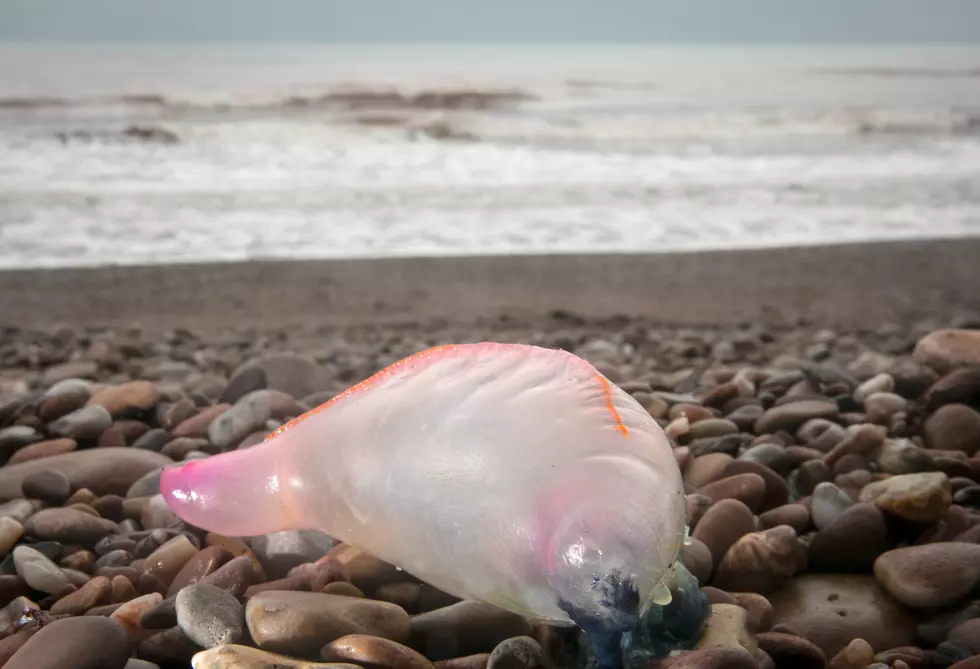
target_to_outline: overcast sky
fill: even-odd
[[[745,42],[980,42],[980,0],[317,0],[0,0],[0,40],[222,41],[318,41],[439,42],[578,41]]]

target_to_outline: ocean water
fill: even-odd
[[[593,252],[657,252],[980,235],[980,47],[313,46],[309,45],[105,46],[0,44],[0,268],[154,263],[284,257],[302,258]]]

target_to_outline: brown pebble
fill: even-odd
[[[696,489],[718,480],[725,476],[725,470],[734,459],[726,453],[708,453],[689,460],[684,472],[684,480]]]
[[[730,477],[742,474],[754,473],[760,476],[764,481],[764,495],[756,511],[765,511],[786,504],[789,500],[789,489],[783,477],[767,466],[759,463],[747,460],[735,460],[728,465],[725,472],[725,476]]]
[[[246,591],[256,578],[251,557],[245,556],[238,556],[230,560],[213,572],[203,577],[200,582],[216,586],[228,592],[241,601]]]
[[[715,569],[719,565],[726,552],[739,538],[755,530],[755,519],[750,509],[741,501],[733,499],[719,501],[709,509],[693,531],[692,536],[705,544],[713,558]]]
[[[91,552],[87,550],[78,550],[62,558],[59,562],[59,566],[80,571],[84,573],[91,574],[95,568],[96,556]]]
[[[837,461],[845,455],[854,454],[867,458],[884,444],[885,436],[881,428],[867,424],[856,428],[852,428],[844,439],[831,450],[823,459],[828,468],[833,468]]]
[[[174,578],[167,591],[167,596],[176,595],[182,588],[200,581],[231,559],[231,553],[218,546],[210,546],[203,549],[191,558]]]
[[[173,666],[177,663],[181,666],[187,666],[191,660],[201,649],[198,645],[189,639],[179,627],[174,627],[163,632],[159,632],[140,641],[137,647],[138,658],[164,666]]]
[[[283,591],[270,591],[257,594],[249,600],[246,606],[246,620],[250,634],[258,646],[269,651],[302,657],[315,657],[324,644],[349,634],[370,634],[402,642],[408,639],[410,622],[408,614],[401,608],[389,603],[318,593]]]
[[[36,626],[30,626],[19,631],[5,638],[0,639],[0,667],[3,667],[6,663],[41,627]]]
[[[954,451],[961,451],[971,455],[980,450],[980,413],[967,405],[952,402],[941,407],[928,418],[923,426],[923,439],[927,448]]]
[[[773,631],[788,629],[793,633],[802,636],[821,648],[826,656],[833,657],[855,638],[865,639],[876,652],[911,643],[915,636],[917,619],[914,613],[891,598],[870,575],[806,574],[793,578],[780,589],[768,596],[774,611]]]
[[[874,563],[874,573],[879,583],[895,598],[910,606],[918,608],[930,608],[951,605],[967,595],[980,581],[980,545],[948,542],[898,548],[882,554]]]
[[[45,669],[49,668],[94,669],[123,669],[129,658],[129,644],[125,633],[117,623],[109,619],[92,616],[61,618],[43,627],[29,639],[4,665],[4,669]]]
[[[319,591],[325,594],[330,594],[342,596],[361,598],[366,598],[365,594],[357,587],[350,583],[340,581],[329,583]]]
[[[322,659],[332,662],[349,662],[373,669],[432,669],[432,663],[416,651],[394,641],[374,636],[354,634],[339,638],[325,645],[320,652]]]
[[[444,659],[484,652],[491,652],[498,643],[510,637],[530,635],[533,631],[530,623],[522,617],[479,601],[461,601],[456,604],[412,617],[411,622],[411,647],[433,660]]]
[[[153,593],[159,594],[163,597],[167,592],[167,585],[152,573],[146,572],[142,572],[137,579],[136,588],[140,595],[145,595]]]
[[[802,669],[824,669],[827,661],[824,653],[814,644],[802,637],[794,635],[771,632],[765,632],[758,635],[759,647],[772,658],[777,667],[792,667]]]
[[[124,575],[116,575],[111,580],[111,600],[115,603],[123,603],[135,598],[138,594],[132,581]]]
[[[66,544],[75,544],[90,548],[100,539],[108,535],[118,533],[119,529],[117,524],[109,520],[98,518],[76,509],[66,508],[52,508],[40,511],[30,517],[25,525],[25,532],[39,539],[56,541]]]
[[[172,433],[174,437],[185,437],[206,438],[208,435],[208,429],[212,422],[231,408],[231,404],[218,404],[203,411],[183,421],[173,429]]]
[[[810,523],[810,512],[807,507],[797,503],[793,503],[780,506],[765,512],[760,515],[761,524],[763,529],[768,529],[780,525],[788,525],[801,534],[806,530]]]
[[[881,511],[872,504],[862,503],[849,507],[816,535],[810,545],[808,555],[808,566],[811,571],[871,573],[876,558],[888,549],[887,528],[885,518]]]
[[[719,566],[714,581],[716,586],[729,591],[765,594],[778,588],[800,570],[804,563],[804,554],[795,532],[790,526],[778,526],[771,529],[745,535],[729,548]]]
[[[144,565],[144,571],[158,579],[163,585],[165,591],[167,587],[181,570],[198,552],[185,535],[181,534],[167,541],[146,558]]]
[[[712,648],[708,649],[685,652],[676,656],[653,661],[646,665],[647,669],[760,669],[760,666],[752,654],[742,648]]]
[[[477,654],[437,661],[433,663],[436,669],[486,669],[490,656],[489,652]]]
[[[347,569],[351,582],[366,593],[373,593],[377,588],[386,583],[396,582],[405,580],[405,573],[394,566],[369,554],[362,550],[345,544],[340,544],[332,548],[327,554],[327,557],[335,558]]]
[[[938,472],[924,472],[915,474],[895,475],[883,480],[870,483],[861,492],[860,501],[872,503],[885,512],[913,522],[926,523],[936,522],[943,516],[952,504],[952,491],[949,479],[945,474]]]
[[[53,615],[80,615],[92,608],[110,602],[112,593],[111,583],[108,578],[96,576],[78,590],[54,603],[50,610]]]
[[[770,630],[772,626],[773,614],[773,607],[767,598],[756,593],[733,593],[733,597],[737,600],[737,604],[748,611],[748,621],[750,629],[753,633],[765,632]]]
[[[760,507],[765,495],[765,480],[756,473],[746,473],[727,477],[702,487],[697,491],[718,502],[725,499],[736,499],[742,502],[753,512]]]
[[[827,669],[863,669],[868,665],[874,663],[874,651],[865,639],[856,638],[828,661]]]
[[[23,480],[21,485],[24,497],[30,499],[38,499],[48,504],[59,505],[65,502],[71,493],[71,485],[67,476],[59,471],[40,471],[28,476]]]
[[[193,655],[193,669],[363,669],[358,665],[343,663],[330,663],[312,662],[277,654],[251,647],[233,644],[226,644],[200,651]],[[165,640],[158,644],[164,644]],[[459,669],[471,669],[465,667]]]
[[[69,453],[77,449],[77,442],[69,438],[64,438],[39,442],[23,447],[14,453],[7,462],[7,465],[12,465],[62,454]]]
[[[155,633],[153,630],[144,630],[140,625],[140,620],[144,614],[159,605],[163,598],[159,593],[149,593],[141,596],[124,603],[113,611],[110,617],[122,626],[133,643],[137,643]]]
[[[711,586],[703,586],[702,592],[710,604],[723,604],[738,605],[738,601],[736,597],[730,593]]]
[[[691,537],[688,543],[681,548],[681,558],[684,565],[698,581],[701,584],[705,584],[708,580],[713,570],[714,562],[712,554],[706,545],[697,538]]]

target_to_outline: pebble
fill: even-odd
[[[23,533],[23,528],[22,524],[12,517],[4,516],[0,516],[0,558],[6,557],[17,543]]]
[[[78,590],[54,603],[49,611],[54,615],[80,615],[97,606],[110,603],[112,592],[110,579],[100,576],[96,576],[82,586]]]
[[[178,625],[190,639],[203,648],[211,648],[224,644],[232,644],[240,642],[245,636],[245,622],[244,609],[237,599],[224,590],[208,584],[198,583],[182,588],[176,596],[175,607]]]
[[[173,437],[181,437],[204,438],[208,437],[208,430],[213,421],[232,408],[230,404],[218,404],[205,409],[193,416],[184,420],[172,430]]]
[[[972,408],[963,404],[951,403],[941,407],[926,419],[922,429],[923,439],[927,448],[938,450],[959,451],[972,455],[980,451],[980,413]]]
[[[852,641],[839,652],[831,658],[827,665],[827,669],[863,669],[874,662],[874,651],[868,642],[861,638],[857,638]]]
[[[646,665],[646,669],[760,669],[760,665],[752,654],[741,648],[713,648],[681,653],[675,656],[659,660],[655,660]]]
[[[403,642],[409,638],[409,616],[402,608],[389,603],[318,593],[287,591],[266,591],[249,598],[245,611],[247,626],[252,637],[259,647],[274,652],[304,657],[316,657],[320,649],[329,642],[349,634],[368,634]]]
[[[225,590],[240,600],[250,586],[258,579],[251,558],[247,556],[238,556],[230,560],[210,574],[202,578],[200,582],[210,584]],[[174,582],[182,575],[178,574]]]
[[[832,522],[818,532],[811,542],[808,551],[808,568],[812,571],[847,573],[871,573],[875,560],[888,548],[887,526],[885,518],[881,511],[872,504],[860,503],[848,508]]]
[[[725,590],[736,592],[754,592],[764,595],[779,588],[803,567],[805,555],[794,530],[787,526],[778,526],[772,529],[747,534],[734,543],[725,554],[717,570],[713,584]]]
[[[792,667],[800,669],[824,669],[827,659],[822,650],[814,644],[806,639],[797,635],[773,632],[759,633],[758,640],[759,647],[772,659],[777,667]]]
[[[395,566],[377,558],[358,548],[343,544],[339,544],[329,551],[327,555],[338,560],[346,569],[353,584],[366,593],[372,593],[379,587],[387,583],[403,581],[406,575]]]
[[[809,399],[797,401],[775,406],[764,413],[756,422],[754,427],[757,434],[767,434],[781,431],[794,432],[808,421],[817,418],[832,420],[838,419],[839,410],[836,404],[827,400]]]
[[[25,525],[25,532],[39,539],[57,541],[66,544],[76,544],[86,547],[92,547],[103,537],[120,532],[118,525],[111,521],[96,517],[80,510],[66,507],[45,509],[34,514]]]
[[[181,534],[168,540],[147,557],[144,562],[144,573],[154,577],[162,583],[164,590],[171,584],[177,575],[192,558],[198,553],[198,549],[191,543],[185,535]]]
[[[145,659],[169,667],[186,667],[196,653],[200,651],[200,647],[188,638],[180,628],[176,626],[170,629],[153,634],[140,641],[136,651],[141,659]]]
[[[806,574],[794,578],[768,597],[774,609],[774,627],[783,626],[802,636],[820,648],[827,657],[833,657],[856,638],[864,639],[876,652],[914,643],[917,619],[913,613],[890,597],[876,582],[874,577],[866,575]]]
[[[0,429],[0,461],[4,460],[20,449],[34,443],[41,441],[44,438],[32,427],[24,425],[17,425]]]
[[[133,643],[137,643],[153,635],[155,630],[144,630],[140,623],[142,616],[159,605],[163,598],[159,593],[148,593],[140,596],[123,603],[111,613],[110,618],[118,623],[125,631]]]
[[[154,494],[148,498],[142,507],[140,515],[140,521],[143,528],[148,529],[174,528],[180,526],[182,522],[180,518],[176,515],[166,502],[161,494]]]
[[[114,494],[124,494],[131,484],[149,471],[173,463],[169,459],[156,453],[130,448],[95,448],[30,461],[11,466],[0,467],[0,501],[21,497],[22,480],[39,471],[52,470],[59,471],[68,476],[73,489],[87,488],[97,495]]]
[[[462,601],[452,605],[411,617],[411,641],[410,646],[432,660],[439,660],[492,651],[500,642],[510,637],[532,635],[532,626],[525,618],[482,602],[474,601]]]
[[[916,608],[929,608],[951,605],[967,595],[980,581],[980,545],[967,543],[943,542],[894,549],[881,555],[874,564],[874,573],[880,585],[899,601]]]
[[[783,505],[789,501],[790,491],[784,478],[768,467],[759,463],[740,459],[734,461],[727,466],[725,474],[729,477],[751,473],[760,476],[764,482],[764,491],[762,499],[756,510],[760,512]]]
[[[715,648],[742,648],[751,653],[758,648],[756,637],[749,629],[748,612],[743,608],[735,604],[712,604],[710,615],[707,620],[700,639],[695,648],[700,650]]]
[[[949,479],[943,472],[923,472],[921,473],[896,475],[880,481],[873,482],[864,487],[860,495],[860,501],[873,503],[884,512],[913,522],[930,523],[940,520],[952,504],[952,491]]]
[[[691,536],[703,543],[709,550],[716,568],[721,562],[726,553],[733,544],[743,536],[755,530],[755,519],[750,509],[743,503],[734,499],[728,499],[719,502],[710,507],[695,527]]]
[[[933,369],[940,374],[945,374],[959,367],[975,365],[980,365],[980,330],[954,329],[940,329],[932,332],[921,338],[917,343],[913,352],[913,360]]]
[[[890,474],[906,474],[934,470],[934,465],[933,459],[927,450],[918,447],[907,439],[887,439],[877,453],[875,461],[881,471]]]
[[[289,353],[272,353],[247,362],[235,371],[234,375],[242,374],[247,370],[253,368],[259,368],[265,373],[266,381],[266,388],[282,391],[296,398],[304,397],[320,390],[324,389],[324,374],[315,361],[308,357]]]
[[[248,543],[271,579],[282,578],[293,568],[301,564],[315,561],[325,556],[335,544],[331,538],[321,532],[304,530],[300,531],[286,531],[252,538]]]
[[[755,634],[767,631],[772,628],[773,611],[773,607],[767,598],[756,593],[734,593],[733,596],[737,601],[738,605],[747,611],[748,615],[747,621],[749,629]]]
[[[77,449],[77,442],[72,439],[52,439],[31,444],[19,449],[11,456],[7,463],[9,465],[71,452]]]
[[[62,618],[42,627],[3,665],[5,669],[53,669],[57,668],[86,669],[124,669],[130,657],[129,642],[123,629],[115,622],[107,618],[92,616]]]
[[[209,575],[214,573],[220,567],[232,559],[232,555],[226,550],[219,546],[208,546],[194,555],[175,576],[167,592],[168,596],[176,595],[182,588],[199,582]]]
[[[688,434],[689,439],[693,440],[717,437],[738,433],[739,429],[737,425],[731,421],[721,418],[707,418],[693,423],[690,427]]]
[[[58,471],[40,471],[25,477],[21,485],[24,497],[30,499],[38,499],[51,505],[59,505],[65,502],[71,494],[71,484],[66,475]]]
[[[137,380],[116,386],[108,387],[93,394],[87,403],[91,406],[100,406],[108,411],[111,417],[116,418],[131,416],[153,408],[159,401],[160,395],[155,384],[148,381]]]
[[[125,498],[137,498],[150,497],[154,495],[160,494],[160,481],[162,468],[156,468],[143,475],[131,484],[126,491]]]
[[[962,622],[951,629],[946,639],[947,641],[964,645],[974,654],[980,654],[980,618],[976,618]]]
[[[726,453],[709,453],[690,459],[684,471],[684,480],[694,488],[699,488],[723,478],[727,467],[734,459]]]
[[[251,433],[263,429],[266,423],[272,417],[272,400],[269,390],[257,390],[243,397],[229,410],[223,413],[212,422],[208,429],[208,437],[210,441],[222,450],[226,450],[240,442]]]
[[[756,473],[746,473],[727,477],[701,487],[698,492],[712,499],[716,502],[726,499],[736,499],[744,503],[750,510],[755,511],[761,506],[766,491],[765,480]]]
[[[859,403],[864,403],[867,398],[876,393],[889,393],[893,391],[895,387],[895,380],[890,374],[882,373],[868,379],[859,385],[855,390],[852,397]]]
[[[702,542],[698,538],[691,537],[689,543],[681,547],[681,559],[683,564],[695,577],[699,584],[706,584],[712,573],[714,566],[714,561],[710,549]]]
[[[794,503],[781,506],[762,513],[759,518],[763,529],[768,529],[780,525],[787,525],[793,528],[798,534],[802,534],[810,523],[810,512],[808,508],[801,504]]]
[[[194,655],[192,661],[192,669],[361,669],[360,665],[341,663],[330,663],[312,662],[272,653],[258,649],[240,645],[224,645],[199,652]]]
[[[553,668],[553,663],[536,639],[528,636],[518,636],[504,641],[497,645],[489,656],[486,669],[549,669]]]
[[[12,554],[17,573],[31,588],[45,593],[53,594],[61,591],[71,583],[59,567],[41,552],[27,545],[19,545],[13,550]]]
[[[361,634],[351,634],[332,641],[322,648],[320,654],[323,659],[332,662],[347,662],[361,666],[380,667],[387,669],[433,669],[432,663],[416,651],[389,639]],[[517,667],[513,663],[502,666]]]
[[[63,416],[48,424],[48,430],[56,436],[70,438],[80,441],[87,441],[94,440],[112,425],[112,418],[107,410],[100,406],[86,406]]]
[[[829,482],[821,482],[813,490],[810,511],[814,525],[819,529],[823,529],[828,526],[845,511],[854,504],[853,500],[837,486]]]
[[[54,393],[49,392],[42,398],[38,407],[37,414],[42,421],[50,422],[79,409],[85,405],[90,396],[89,388],[85,387],[67,387]]]

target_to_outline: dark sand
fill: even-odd
[[[637,316],[661,324],[703,326],[742,323],[873,327],[884,322],[949,321],[980,315],[980,238],[958,240],[855,244],[757,250],[653,255],[540,256],[219,263],[110,268],[0,271],[0,324],[33,327],[136,324],[146,327],[188,327],[199,331],[239,327],[271,327],[447,321],[459,324],[502,315],[532,319],[561,309],[594,319],[618,315]]]

